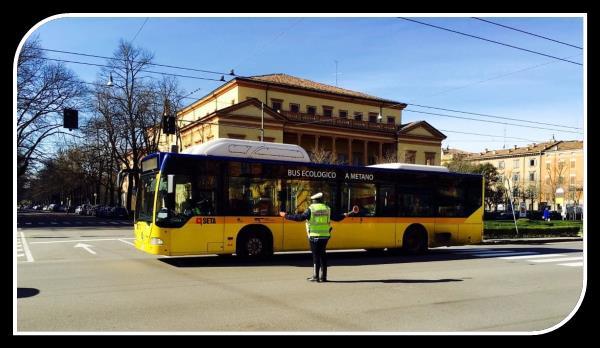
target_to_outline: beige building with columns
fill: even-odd
[[[309,154],[316,155],[324,153],[329,154],[334,162],[358,165],[368,165],[386,161],[435,165],[441,165],[441,141],[447,137],[423,120],[402,125],[402,111],[407,104],[283,74],[273,74],[249,77],[237,77],[222,85],[197,101],[179,111],[177,115],[178,131],[177,139],[180,150],[217,138],[228,138],[266,141],[301,145]],[[160,149],[166,151],[170,142],[163,135]]]

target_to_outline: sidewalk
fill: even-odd
[[[508,238],[488,239],[484,239],[480,244],[484,245],[493,244],[541,244],[546,243],[561,242],[582,241],[584,237],[542,237],[538,238]]]

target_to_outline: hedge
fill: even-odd
[[[552,228],[533,228],[523,227],[518,229],[518,237],[523,238],[532,237],[575,237],[579,236],[580,227],[576,226],[557,226]],[[484,229],[484,238],[512,238],[517,237],[517,234],[514,227],[510,228],[504,228]]]

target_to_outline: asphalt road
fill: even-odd
[[[310,253],[280,253],[270,260],[244,262],[234,257],[209,256],[168,258],[145,254],[133,248],[131,227],[61,227],[18,228],[16,245],[17,277],[15,285],[16,329],[19,333],[47,331],[74,332],[248,332],[439,332],[510,331],[529,332],[548,329],[559,323],[573,311],[582,293],[583,281],[583,242],[575,242],[534,245],[487,245],[431,249],[427,256],[415,257],[369,254],[363,251],[330,251],[329,283],[311,283],[304,279],[311,274]]]

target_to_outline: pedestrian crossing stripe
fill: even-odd
[[[553,262],[574,261],[578,261],[583,260],[583,257],[582,256],[578,257],[571,257],[557,258],[551,259],[533,260],[530,261],[540,263]]]
[[[537,254],[534,252],[508,252],[505,251],[501,252],[493,252],[485,253],[473,254],[473,256],[478,257],[500,256],[517,255],[528,255]]]
[[[567,256],[563,254],[542,254],[540,255],[520,256],[513,256],[505,257],[501,257],[501,259],[509,260],[524,259],[541,258],[554,257],[558,257]]]
[[[583,266],[583,262],[574,262],[572,263],[565,263],[557,264],[561,266],[576,267],[581,267]]]

